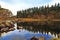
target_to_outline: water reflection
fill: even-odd
[[[20,40],[29,40],[34,36],[36,36],[38,38],[42,36],[46,38],[46,40],[50,40],[50,38],[55,37],[57,37],[57,34],[60,33],[59,30],[60,32],[60,26],[59,28],[60,25],[59,24],[60,22],[55,22],[51,25],[49,25],[46,23],[42,24],[38,22],[39,23],[35,22],[29,22],[31,23],[23,22],[18,23],[20,22],[14,24],[15,27],[10,27],[9,29],[5,31],[1,31],[0,34],[0,39],[3,40],[16,40],[14,39],[18,40],[22,39]],[[53,26],[53,24],[54,24],[54,25]],[[57,28],[57,29],[56,30],[56,28]]]
[[[11,21],[3,21],[5,22],[1,22],[0,25],[0,32],[7,32],[15,29],[14,26],[15,26],[13,22]]]
[[[58,36],[56,35],[60,33],[60,29],[59,25],[60,27],[60,22],[52,22],[52,24],[47,24],[46,22],[42,25],[41,23],[37,22],[29,22],[31,23],[25,22],[21,22],[19,23],[18,21],[17,26],[18,24],[17,29],[21,29],[22,28],[26,30],[31,31],[35,33],[42,33],[43,35],[43,33],[52,35],[56,37]]]
[[[34,36],[38,38],[42,36],[46,38],[46,40],[50,39],[51,38],[53,37],[51,35],[47,35],[43,33],[44,34],[40,33],[36,33],[30,32],[26,30],[22,29],[18,30],[11,31],[6,33],[7,32],[1,33],[1,38],[0,36],[1,40],[29,40]],[[20,31],[20,32],[19,33],[19,31]]]

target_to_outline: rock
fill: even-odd
[[[46,39],[42,36],[38,39],[40,40],[44,40]]]

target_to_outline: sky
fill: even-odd
[[[17,13],[17,11],[22,10],[28,9],[29,8],[42,6],[49,5],[50,6],[55,4],[56,3],[60,3],[60,0],[0,0],[0,4],[2,8],[5,8],[10,10],[11,12],[12,10],[13,15],[16,15]]]

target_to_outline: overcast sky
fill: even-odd
[[[23,8],[23,10],[28,8],[41,6],[48,5],[49,3],[49,6],[54,5],[56,3],[60,3],[60,0],[0,0],[0,5],[4,8],[11,10],[14,15],[16,15],[18,10],[22,10]]]

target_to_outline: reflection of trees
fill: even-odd
[[[8,30],[4,31],[0,31],[0,38],[3,33],[7,33],[11,31],[14,31],[16,29],[12,28],[13,29],[9,28]],[[12,30],[9,30],[10,29]]]
[[[59,26],[60,22],[52,22],[55,24],[51,25],[50,25],[46,23],[42,25],[41,23],[37,22],[33,22],[29,23],[25,22],[26,23],[20,22],[22,23],[17,23],[18,26],[22,26],[24,29],[34,32],[39,32],[37,31],[42,32],[44,31],[48,33],[49,32],[53,33],[57,33],[58,34],[60,30],[60,26],[59,28],[60,24]]]
[[[9,21],[5,22],[1,22],[0,25],[0,32],[6,32],[14,30],[14,23],[12,21]]]
[[[4,32],[2,31],[0,32],[0,36],[1,38],[3,34],[3,36],[11,31],[12,31],[14,30],[9,30]],[[5,33],[5,34],[4,35],[4,33]]]

